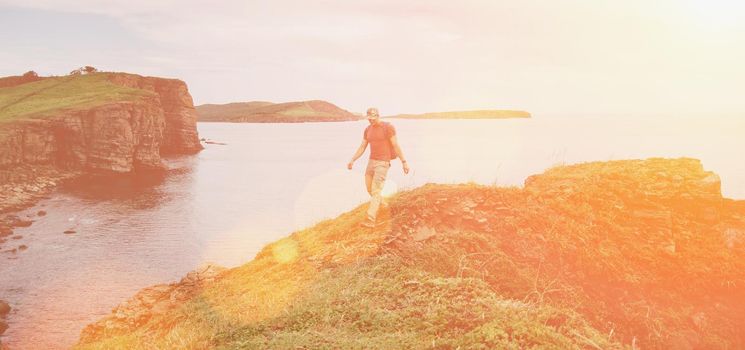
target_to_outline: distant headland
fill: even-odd
[[[385,118],[408,119],[498,119],[521,118],[531,118],[531,114],[529,112],[517,110],[472,110],[470,111],[461,111],[439,112],[435,112],[419,114],[401,114],[382,117]]]
[[[277,103],[262,101],[239,102],[224,104],[204,104],[196,107],[199,122],[266,123],[328,122],[353,121],[364,119],[364,115],[352,113],[329,102],[320,100]],[[418,114],[401,114],[381,117],[385,119],[391,118],[404,119],[494,119],[531,118],[531,114],[525,111],[515,110],[469,110],[465,111],[434,112]]]
[[[360,120],[358,116],[331,103],[321,100],[297,101],[296,102],[276,103],[261,101],[242,102],[225,104],[206,104],[197,106],[198,121],[203,122],[263,123],[283,123],[351,121]]]

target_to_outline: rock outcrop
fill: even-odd
[[[159,150],[163,154],[176,154],[195,153],[202,149],[196,128],[197,115],[192,98],[185,83],[179,80],[149,77],[142,77],[137,75],[120,73],[112,76],[111,81],[118,85],[152,91],[157,95],[164,122],[163,137]]]
[[[94,171],[129,172],[136,170],[158,168],[160,164],[160,144],[165,126],[162,110],[158,106],[155,98],[149,98],[143,101],[109,104],[85,110],[63,111],[51,117],[16,121],[4,126],[0,138],[0,148],[5,151],[0,158],[0,167],[8,167],[23,164],[52,164],[64,169],[80,169]]]
[[[141,290],[131,299],[115,308],[110,316],[86,327],[81,333],[81,338],[83,342],[100,338],[108,333],[124,333],[135,329],[167,313],[172,311],[186,301],[194,297],[201,289],[204,284],[214,281],[225,268],[216,265],[208,264],[194,271],[190,272],[177,283],[156,285]]]

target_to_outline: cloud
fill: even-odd
[[[107,19],[132,34],[107,53],[95,47],[81,48],[78,53],[53,53],[61,65],[79,66],[81,57],[93,57],[116,70],[132,70],[139,73],[180,77],[188,81],[197,102],[222,102],[251,99],[280,100],[326,98],[353,109],[363,109],[367,99],[386,101],[379,106],[397,112],[446,109],[514,107],[540,111],[567,111],[581,109],[590,113],[607,109],[634,111],[633,104],[643,104],[655,109],[705,110],[710,103],[732,109],[745,108],[730,92],[745,75],[737,62],[745,58],[745,49],[735,49],[733,44],[743,38],[742,25],[730,24],[724,33],[713,35],[691,24],[707,19],[694,13],[685,1],[662,0],[654,3],[638,0],[621,2],[568,0],[563,2],[528,0],[518,2],[480,1],[321,1],[311,5],[304,1],[223,1],[213,4],[195,1],[66,1],[38,0],[16,1],[0,0],[0,5],[56,13],[61,17],[82,14]],[[679,96],[689,94],[707,95],[706,101],[688,101],[689,107],[679,107]],[[22,62],[29,51],[18,50],[15,61]],[[97,31],[101,23],[90,20],[90,30]],[[700,77],[699,84],[690,84],[691,76]],[[42,40],[32,44],[46,46]]]

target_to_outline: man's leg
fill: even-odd
[[[372,197],[372,191],[373,175],[371,172],[370,174],[366,174],[365,179],[367,191]],[[380,203],[380,207],[384,208],[388,206],[388,203],[385,198],[382,198]]]
[[[379,161],[374,165],[373,170],[372,182],[370,188],[371,201],[367,213],[368,219],[375,221],[376,219],[378,210],[382,200],[382,188],[383,188],[389,166],[387,162]]]
[[[366,188],[368,193],[372,196],[372,190],[373,174],[371,173],[366,173],[365,176]]]
[[[375,162],[371,159],[369,159],[366,167],[365,174],[365,180],[367,192],[372,196],[372,186],[374,174],[374,168]]]

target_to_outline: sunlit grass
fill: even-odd
[[[592,342],[607,349],[623,347],[607,341],[603,335],[589,327],[581,317],[568,311],[501,298],[479,279],[442,277],[406,266],[396,256],[379,256],[344,267],[323,271],[282,315],[237,329],[216,338],[215,346],[221,349],[252,348],[293,349],[301,348],[378,349],[409,348],[501,348],[505,347],[522,348],[538,344],[547,349],[580,348]],[[550,324],[561,321],[560,328]]]
[[[272,255],[276,262],[283,264],[293,262],[298,256],[298,244],[293,239],[288,238],[279,241],[272,245]]]

